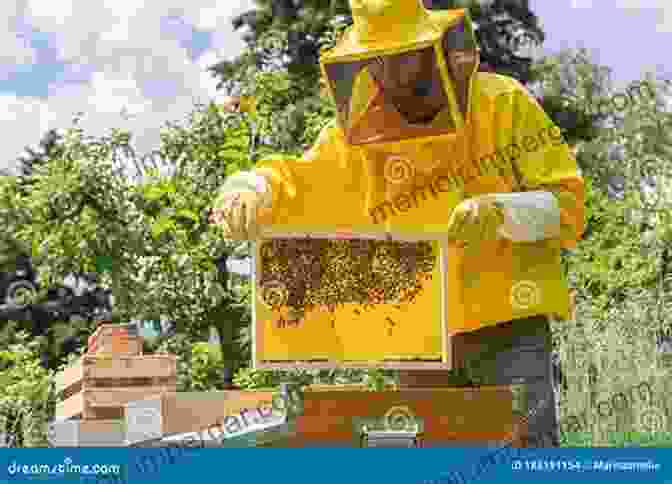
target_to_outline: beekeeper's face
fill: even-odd
[[[447,100],[442,85],[440,73],[436,61],[434,51],[431,47],[420,50],[384,57],[380,57],[369,67],[373,76],[382,88],[384,97],[390,102],[411,122],[423,122],[431,120],[446,104]]]
[[[478,49],[470,29],[463,22],[446,31],[441,40],[441,55],[437,56],[437,45],[431,45],[396,54],[375,54],[362,60],[348,60],[324,63],[325,76],[338,111],[339,122],[351,144],[379,143],[417,136],[437,136],[441,134],[455,133],[459,122],[459,113],[448,110],[450,91],[455,95],[457,106],[464,116],[468,111],[468,81],[478,62]],[[382,119],[393,109],[407,122],[413,125],[413,129],[405,131],[395,128]],[[441,111],[446,111],[440,123],[431,123]],[[447,79],[443,78],[442,62],[446,61]]]
[[[433,73],[433,62],[431,50],[425,49],[426,50],[416,51],[399,55],[382,58],[378,59],[379,67],[377,74],[385,88],[386,92],[413,94],[419,84],[431,80]]]

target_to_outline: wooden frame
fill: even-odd
[[[158,353],[151,355],[123,355],[105,354],[85,355],[56,375],[56,391],[64,391],[75,385],[82,383],[83,388],[91,386],[92,380],[101,379],[155,378],[171,378],[176,382],[177,374],[176,355]]]
[[[77,361],[56,375],[56,389],[64,394],[64,399],[56,404],[57,420],[72,418],[79,416],[84,419],[98,419],[112,411],[121,411],[126,402],[174,391],[177,383],[176,355],[161,354],[138,356],[108,354],[106,355],[96,354],[94,355],[84,355]]]
[[[391,233],[387,232],[371,233],[299,233],[280,232],[267,230],[263,233],[261,238],[257,240],[251,252],[253,270],[251,275],[252,287],[252,345],[253,367],[259,369],[331,369],[338,368],[367,369],[376,368],[402,370],[450,370],[453,366],[451,337],[448,327],[448,303],[447,299],[448,269],[448,259],[449,241],[444,233]],[[439,252],[438,256],[441,278],[440,284],[441,290],[440,307],[442,340],[441,345],[442,358],[440,362],[423,360],[407,361],[390,360],[374,361],[271,361],[262,359],[260,353],[264,336],[263,322],[257,318],[257,274],[261,274],[260,257],[260,241],[279,238],[348,239],[385,240],[407,242],[432,241],[439,242]]]

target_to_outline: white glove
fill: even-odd
[[[535,242],[541,240],[559,237],[561,226],[560,208],[557,199],[551,192],[543,191],[533,191],[519,193],[484,195],[483,198],[491,198],[503,208],[505,221],[499,229],[500,236],[515,242]]]
[[[272,197],[270,185],[264,177],[253,172],[240,172],[227,179],[213,205],[210,217],[210,222],[219,225],[223,229],[225,238],[237,240],[253,240],[259,236],[258,214],[260,209],[271,209]]]

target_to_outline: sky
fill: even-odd
[[[85,112],[83,126],[89,134],[104,135],[112,127],[125,127],[134,133],[135,147],[141,154],[158,147],[160,127],[167,121],[181,120],[191,111],[194,101],[206,102],[216,96],[215,81],[204,69],[220,60],[236,56],[244,46],[239,34],[233,31],[230,18],[253,7],[253,0],[151,0],[144,2],[133,0],[2,0],[0,9],[0,131],[4,135],[0,150],[0,168],[11,166],[27,146],[35,146],[47,129],[69,127],[75,112]],[[662,64],[660,49],[672,41],[672,5],[666,0],[531,0],[531,8],[539,17],[548,38],[541,53],[553,53],[565,48],[588,47],[595,61],[612,68],[616,82],[621,83],[640,78],[644,70],[652,70],[662,75],[670,71],[670,62]]]

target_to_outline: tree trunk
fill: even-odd
[[[229,390],[234,389],[233,379],[235,368],[235,361],[233,360],[234,350],[234,337],[232,328],[232,324],[225,321],[218,326],[216,328],[219,335],[223,366],[223,385],[224,389]]]

